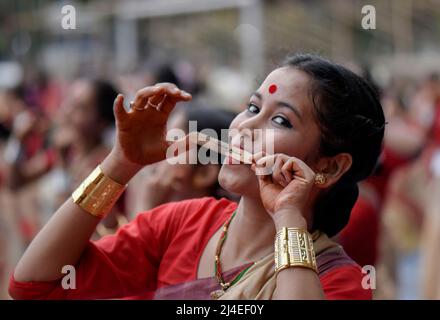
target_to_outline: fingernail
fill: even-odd
[[[264,168],[256,168],[255,173],[257,174],[255,175],[261,176],[270,175],[272,172],[266,168],[262,167]]]

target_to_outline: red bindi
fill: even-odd
[[[275,84],[271,84],[273,85],[270,85],[269,89],[269,93],[272,94],[276,92],[277,90],[277,86]]]

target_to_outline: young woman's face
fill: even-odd
[[[249,150],[248,143],[243,146],[245,150],[254,153],[260,152],[263,145],[263,152],[267,142],[265,133],[269,128],[272,132],[274,140],[273,151],[277,153],[282,153],[300,158],[312,168],[317,159],[320,136],[320,131],[313,115],[313,106],[309,95],[310,77],[302,71],[289,67],[281,67],[270,73],[258,89],[250,98],[247,109],[240,113],[233,121],[230,126],[232,134],[231,145],[240,147],[240,137],[246,136],[247,141],[252,141],[253,150]],[[223,188],[231,192],[252,197],[259,197],[259,191],[257,177],[247,164],[228,164],[224,162],[219,175],[219,182]]]

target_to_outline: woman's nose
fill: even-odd
[[[264,129],[265,129],[263,117],[259,117],[259,115],[254,116],[254,117],[247,119],[240,123],[238,127],[238,131],[242,141],[240,142],[245,144],[250,143],[253,145],[261,140]],[[254,149],[254,147],[250,148],[245,148],[250,150]]]
[[[245,119],[239,123],[238,128],[240,131],[243,130],[249,130],[254,131],[255,129],[259,129],[263,128],[264,124],[264,117],[261,112],[260,113],[253,116]]]

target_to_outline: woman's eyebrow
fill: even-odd
[[[262,96],[259,92],[255,92],[253,93],[252,93],[251,97],[254,96],[255,96],[260,100],[262,100]]]
[[[283,107],[291,109],[297,116],[300,119],[302,119],[302,116],[298,109],[291,105],[287,103],[282,101],[278,101],[277,104],[279,107]]]
[[[302,119],[302,116],[298,109],[293,106],[290,104],[282,101],[278,101],[276,106],[288,108],[292,110],[297,116],[300,119]],[[256,97],[260,100],[264,100],[262,98],[262,96],[259,92],[255,92],[251,95]]]

